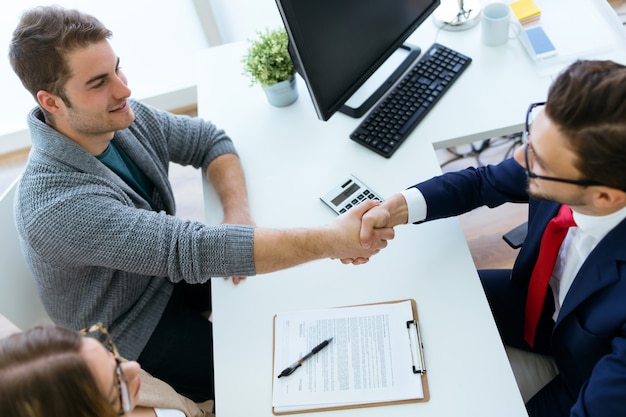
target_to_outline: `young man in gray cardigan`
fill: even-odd
[[[366,246],[359,243],[360,216],[376,203],[366,202],[328,226],[307,229],[273,230],[255,228],[249,210],[243,172],[230,137],[207,121],[168,114],[132,100],[120,62],[108,42],[111,32],[92,16],[56,7],[39,7],[26,12],[14,32],[9,55],[14,70],[39,105],[27,116],[33,147],[17,193],[16,220],[24,255],[35,278],[48,314],[57,323],[77,330],[102,321],[108,328],[124,358],[139,360],[145,369],[197,402],[213,398],[212,332],[210,323],[198,313],[210,308],[210,277],[246,276],[273,271],[320,258],[350,259],[354,264],[365,262],[393,237],[393,229],[383,230]],[[170,162],[202,168],[220,198],[224,211],[223,225],[210,227],[175,217],[175,202],[167,175]]]

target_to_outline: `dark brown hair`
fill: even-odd
[[[577,157],[575,166],[581,173],[584,179],[596,181],[614,188],[626,191],[626,116],[626,66],[610,61],[580,61],[575,62],[561,73],[550,88],[545,111],[549,118],[556,123],[560,130],[567,139]]]
[[[25,12],[13,33],[9,51],[9,59],[13,69],[25,87],[35,99],[38,91],[43,90],[58,96],[68,103],[64,88],[67,80],[72,76],[66,60],[66,54],[100,41],[111,37],[112,33],[98,20],[94,17],[76,10],[68,10],[57,6],[35,7]]]
[[[84,357],[81,353],[82,336],[76,332],[60,327],[35,327],[22,333],[18,333],[0,341],[0,415],[7,417],[41,417],[56,416],[101,417],[118,416],[116,412],[100,390],[92,373]]]

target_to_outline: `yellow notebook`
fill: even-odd
[[[509,4],[513,12],[522,25],[537,21],[540,19],[541,11],[537,5],[531,0],[519,0]]]

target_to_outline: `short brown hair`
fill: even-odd
[[[560,74],[550,88],[545,109],[547,115],[559,128],[568,141],[577,157],[575,166],[581,173],[584,179],[596,181],[614,188],[626,191],[626,90],[626,66],[610,61],[579,60],[573,63]]]
[[[25,87],[36,100],[37,91],[44,90],[60,97],[66,102],[65,85],[71,74],[66,58],[66,54],[75,50],[111,37],[112,33],[99,20],[92,16],[76,10],[69,10],[56,6],[42,6],[26,11],[22,16],[13,34],[9,50],[9,59],[13,69]]]
[[[90,417],[110,417],[118,415],[99,388],[93,375],[85,359],[81,354],[82,336],[77,332],[65,328],[48,326],[31,328],[23,333],[18,333],[0,341],[0,416],[31,417],[62,416]]]

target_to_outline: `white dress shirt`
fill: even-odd
[[[407,203],[408,211],[408,222],[409,224],[417,222],[425,219],[427,212],[427,205],[422,193],[416,188],[413,187],[408,189],[401,191],[401,193],[404,197]]]

